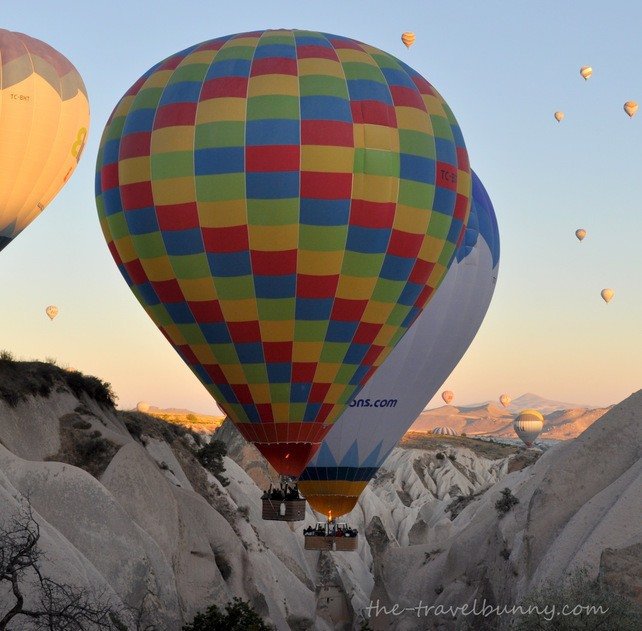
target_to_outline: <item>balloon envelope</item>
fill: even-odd
[[[638,109],[638,105],[636,102],[632,101],[628,101],[624,104],[623,108],[629,117],[633,117],[636,113]]]
[[[591,77],[591,76],[593,72],[591,67],[589,66],[584,66],[580,69],[580,73],[582,77],[586,80]]]
[[[298,475],[358,388],[364,385],[410,326],[444,278],[465,229],[470,207],[470,170],[461,132],[447,104],[424,78],[394,57],[367,45],[343,37],[307,31],[275,30],[226,36],[193,46],[157,64],[134,84],[117,105],[105,129],[98,158],[96,191],[99,216],[111,253],[132,290],[155,323],[247,439],[255,444],[280,474]]]
[[[74,66],[61,54],[45,43],[23,34],[0,29],[0,251],[41,213],[71,176],[80,158],[86,139],[89,123],[89,106],[84,83]]]
[[[511,401],[511,397],[507,394],[502,394],[499,398],[500,403],[505,407],[509,405]]]
[[[609,303],[614,296],[615,293],[613,289],[607,288],[606,288],[601,291],[601,296],[603,300],[607,303]]]
[[[401,37],[401,39],[404,44],[407,48],[410,48],[415,41],[416,37],[414,33],[412,32],[404,32]]]
[[[531,409],[526,409],[519,414],[514,421],[513,426],[514,430],[519,438],[530,448],[543,429],[544,421],[544,417],[539,411]]]
[[[142,401],[137,404],[137,411],[144,413],[148,412],[150,408],[150,404]]]
[[[300,478],[299,486],[314,509],[326,515],[330,509],[336,515],[347,513],[354,507],[360,494],[396,445],[464,355],[482,322],[492,298],[498,272],[500,248],[498,230],[494,211],[487,193],[473,172],[473,205],[466,235],[446,278],[433,299],[378,371],[359,393],[331,430]],[[471,232],[477,235],[473,243]]]
[[[557,121],[560,122],[564,119],[564,113],[560,111],[558,111],[554,113],[554,116]]]
[[[59,311],[58,307],[54,305],[49,305],[51,306],[46,307],[45,312],[48,317],[52,320],[58,315]]]
[[[452,401],[454,397],[454,393],[451,391],[443,391],[441,395],[441,396],[445,403],[449,405]]]
[[[579,230],[576,230],[575,234],[578,240],[581,241],[585,238],[587,233],[586,230],[582,229],[577,229]]]
[[[458,434],[455,429],[449,426],[440,426],[434,428],[431,432],[432,434],[437,435],[457,436]]]

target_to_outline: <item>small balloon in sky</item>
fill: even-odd
[[[629,117],[633,117],[636,113],[638,109],[638,104],[634,101],[628,101],[624,104],[623,108],[626,113]]]
[[[404,44],[407,48],[409,48],[414,44],[416,37],[414,33],[412,32],[404,32],[401,37],[401,39]]]
[[[556,111],[554,114],[555,119],[559,122],[561,122],[564,118],[564,113],[560,111]]]
[[[585,238],[587,233],[585,229],[579,229],[575,231],[575,235],[580,242]]]
[[[542,431],[544,423],[544,417],[539,411],[531,409],[525,409],[514,419],[513,428],[518,437],[525,443],[527,447],[531,447],[536,439]]]
[[[592,75],[593,71],[591,67],[589,66],[582,66],[580,70],[580,75],[586,80],[588,80]]]
[[[454,393],[451,391],[447,390],[447,391],[442,392],[442,398],[448,406],[451,403],[454,397]]]
[[[502,394],[499,398],[500,403],[505,407],[509,405],[511,401],[511,397],[507,394]]]
[[[59,312],[59,310],[57,306],[54,305],[50,305],[46,307],[45,312],[48,317],[53,321],[57,316]]]
[[[614,296],[615,293],[613,289],[609,288],[606,288],[601,291],[601,296],[603,300],[607,303],[609,303]]]
[[[137,411],[139,412],[146,413],[148,412],[150,408],[150,404],[146,402],[142,401],[137,404]]]

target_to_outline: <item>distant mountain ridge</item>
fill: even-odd
[[[458,432],[473,436],[479,435],[515,438],[512,423],[516,414],[527,408],[537,409],[544,415],[545,421],[542,439],[565,440],[575,438],[605,413],[611,407],[595,407],[551,400],[532,393],[526,393],[515,399],[506,409],[497,401],[490,401],[474,405],[448,405],[424,411],[412,425],[409,431],[429,431],[441,425],[451,426]]]
[[[484,405],[491,404],[503,409],[507,409],[515,413],[528,408],[536,409],[545,414],[558,410],[575,409],[579,408],[590,409],[594,409],[595,406],[584,404],[564,402],[543,397],[534,393],[525,393],[512,400],[507,408],[503,408],[498,400],[491,400],[480,403],[463,406],[458,406],[461,408],[478,408]]]

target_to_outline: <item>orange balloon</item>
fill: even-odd
[[[558,111],[554,113],[554,116],[557,121],[560,122],[564,119],[564,113],[560,111]]]
[[[580,72],[581,76],[586,80],[591,77],[593,71],[591,67],[589,66],[585,66],[581,67]]]
[[[636,113],[638,109],[638,104],[634,101],[628,101],[624,104],[623,108],[629,117],[633,117]]]
[[[401,37],[401,39],[404,44],[407,48],[410,48],[415,41],[416,37],[414,33],[412,32],[404,32]]]

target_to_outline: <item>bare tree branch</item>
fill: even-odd
[[[105,592],[100,592],[55,581],[45,576],[41,568],[42,553],[39,547],[40,528],[34,516],[28,497],[20,512],[6,523],[0,525],[0,586],[5,582],[16,600],[7,612],[0,611],[0,631],[4,631],[15,618],[22,617],[22,628],[38,631],[76,631],[110,629],[118,628],[118,616]],[[31,590],[36,586],[38,603],[25,610],[25,588],[28,584]]]

